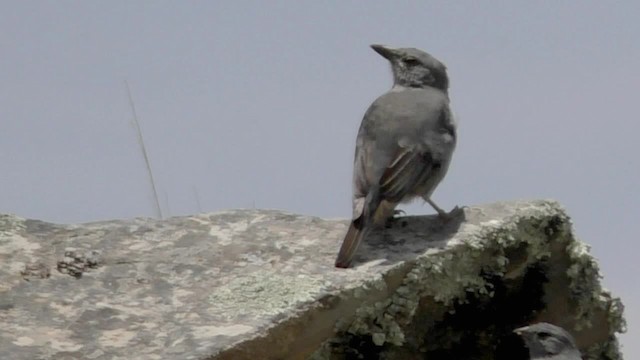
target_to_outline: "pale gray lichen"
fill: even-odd
[[[244,316],[269,318],[279,314],[282,308],[304,301],[309,298],[310,294],[316,292],[325,285],[323,280],[303,276],[295,277],[285,276],[279,273],[271,271],[264,271],[234,279],[226,285],[213,290],[208,297],[209,311],[221,317],[234,318],[240,314]]]
[[[596,261],[589,253],[589,246],[579,241],[575,241],[568,244],[567,251],[572,264],[567,271],[567,275],[570,280],[570,288],[577,304],[576,319],[576,329],[588,328],[592,325],[590,321],[594,311],[604,311],[608,313],[610,326],[618,332],[622,332],[626,331],[626,325],[622,316],[623,307],[619,299],[612,299],[608,291],[604,290],[600,284],[601,277],[598,265]]]
[[[0,235],[13,235],[25,229],[25,224],[24,226],[25,219],[11,214],[0,214]]]
[[[522,210],[519,214],[501,221],[490,221],[482,225],[471,234],[461,234],[461,238],[455,240],[463,246],[450,246],[438,253],[427,253],[417,257],[407,270],[402,283],[390,298],[358,309],[354,320],[347,329],[350,334],[364,336],[375,333],[374,345],[379,346],[386,344],[401,346],[405,343],[407,336],[405,328],[413,321],[422,299],[430,299],[451,314],[455,312],[455,305],[468,303],[468,294],[483,298],[490,298],[494,296],[493,284],[487,281],[486,274],[503,278],[512,262],[507,252],[513,249],[524,249],[526,256],[523,266],[550,261],[552,253],[552,243],[565,243],[572,264],[567,273],[571,281],[571,290],[578,305],[577,315],[580,326],[590,326],[589,319],[593,317],[595,309],[607,309],[612,332],[621,332],[625,328],[622,316],[622,306],[619,299],[612,299],[608,293],[600,287],[597,263],[588,253],[588,247],[574,238],[570,219],[556,202],[543,202]],[[605,346],[595,347],[594,353],[608,353],[611,359],[616,359],[617,346],[608,341]]]
[[[624,328],[621,303],[598,285],[597,268],[565,270],[572,264],[595,264],[584,248],[575,247],[575,260],[566,254],[575,240],[567,217],[554,202],[535,201],[488,204],[465,212],[465,218],[453,226],[440,226],[434,217],[413,217],[380,238],[381,242],[365,241],[358,264],[352,270],[334,269],[335,248],[343,237],[348,222],[320,220],[268,210],[236,211],[162,220],[139,219],[76,225],[58,225],[0,215],[0,261],[0,278],[0,310],[6,335],[0,338],[0,359],[36,358],[40,350],[28,345],[26,339],[36,333],[43,342],[53,333],[62,334],[59,343],[72,340],[83,348],[73,353],[42,343],[42,347],[53,356],[95,357],[99,354],[124,358],[133,353],[144,353],[157,358],[175,358],[176,354],[189,358],[272,358],[305,357],[324,342],[313,358],[370,358],[401,359],[419,357],[441,359],[454,350],[459,352],[450,358],[490,360],[500,337],[513,329],[513,325],[549,315],[546,296],[559,289],[561,303],[575,298],[568,308],[555,309],[572,325],[575,306],[586,291],[590,297],[580,303],[580,316],[592,320],[594,327],[585,331],[590,337],[597,336],[601,344],[588,342],[590,358],[618,359],[615,330]],[[78,281],[53,270],[46,279],[46,266],[53,269],[60,260],[88,265],[100,264]],[[64,249],[71,246],[84,251],[101,250],[100,261],[93,261],[91,256],[77,257]],[[127,335],[116,342],[113,333]]]
[[[585,351],[583,351],[583,358],[586,360],[622,360],[622,356],[619,351],[619,345],[617,340],[615,336],[611,336],[606,342],[596,344],[590,347]]]
[[[351,334],[370,334],[372,326],[384,332],[384,337],[378,335],[377,342],[382,338],[387,342],[400,347],[405,341],[405,335],[402,329],[413,318],[422,298],[429,297],[446,308],[451,308],[454,303],[463,304],[467,302],[467,293],[474,293],[481,296],[493,297],[493,287],[482,275],[483,273],[504,274],[505,268],[509,261],[504,252],[505,248],[516,246],[521,243],[528,243],[532,260],[548,259],[549,251],[542,243],[544,238],[540,233],[541,226],[531,226],[528,220],[500,223],[491,223],[462,241],[465,246],[451,247],[435,256],[430,254],[417,257],[413,266],[406,275],[402,284],[390,299],[357,310],[356,319],[349,328]],[[487,258],[493,257],[492,261]]]
[[[609,291],[601,287],[600,283],[601,277],[597,262],[589,253],[589,246],[579,241],[573,241],[568,244],[567,251],[572,264],[567,271],[567,275],[570,280],[570,288],[574,301],[577,305],[575,311],[576,323],[575,328],[578,330],[592,328],[591,320],[597,312],[604,312],[611,332],[626,333],[626,323],[623,316],[624,307],[619,298],[612,297]],[[584,355],[590,360],[621,360],[622,358],[616,338],[612,336],[607,341],[591,346]]]

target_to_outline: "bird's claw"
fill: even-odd
[[[441,209],[438,209],[438,216],[444,223],[448,222],[457,217],[460,213],[464,211],[464,209],[458,206],[455,206],[451,211],[447,212]]]
[[[393,210],[392,214],[387,220],[385,226],[387,228],[391,228],[395,222],[399,219],[400,216],[405,215],[406,215],[406,212],[403,210],[402,210],[397,209]]]

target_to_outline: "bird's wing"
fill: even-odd
[[[365,143],[356,152],[356,159],[354,165],[353,212],[352,219],[366,223],[374,220],[374,216],[383,200],[380,195],[379,185],[377,181],[385,169],[388,162],[375,155],[375,143]]]
[[[396,156],[394,161],[387,167],[379,181],[380,193],[380,198],[393,203],[400,203],[407,195],[414,194],[418,185],[423,183],[432,173],[434,169],[438,167],[438,163],[434,160],[430,151],[414,147],[415,148],[404,149]]]
[[[409,195],[415,194],[419,184],[424,184],[450,155],[451,145],[445,143],[449,137],[455,145],[455,125],[452,121],[446,97],[435,97],[430,101],[416,101],[426,98],[431,99],[433,93],[421,94],[412,91],[401,93],[387,93],[376,100],[365,114],[357,139],[354,165],[353,188],[353,219],[358,219],[363,213],[372,214],[383,200],[396,205]],[[407,115],[408,111],[423,115],[415,116]]]

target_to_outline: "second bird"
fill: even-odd
[[[456,126],[449,104],[448,90],[449,82],[445,65],[427,53],[414,48],[392,48],[381,45],[371,45],[373,49],[390,62],[394,79],[393,88],[375,100],[364,115],[356,141],[353,181],[353,213],[352,220],[335,262],[335,267],[348,268],[360,243],[371,229],[382,226],[393,216],[395,207],[400,203],[421,197],[433,207],[444,220],[451,216],[431,201],[431,195],[447,172],[456,143]]]

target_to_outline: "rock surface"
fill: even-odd
[[[236,210],[163,220],[140,219],[71,225],[59,225],[0,214],[0,359],[378,359],[524,359],[526,352],[510,330],[532,322],[549,321],[571,331],[586,359],[620,359],[615,334],[624,330],[621,302],[600,287],[597,265],[586,245],[575,239],[567,213],[553,201],[520,201],[465,208],[460,217],[444,225],[434,216],[396,218],[390,228],[374,233],[360,249],[352,270],[334,269],[333,260],[348,224],[342,220],[327,220],[269,210]]]

